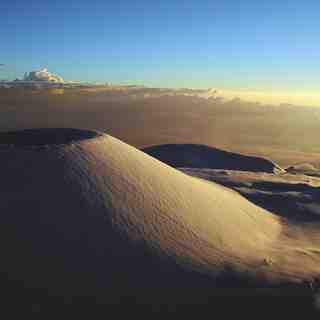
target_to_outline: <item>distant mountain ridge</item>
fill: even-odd
[[[247,171],[260,172],[277,173],[285,171],[280,166],[269,160],[259,157],[249,156],[230,152],[204,145],[196,144],[166,144],[162,145],[157,145],[144,148],[142,151],[173,167],[204,168],[232,170]]]

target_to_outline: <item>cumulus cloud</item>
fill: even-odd
[[[63,78],[55,74],[50,73],[46,68],[42,68],[44,69],[28,72],[30,73],[26,73],[23,79],[25,81],[44,81],[49,82],[62,83],[64,82]]]

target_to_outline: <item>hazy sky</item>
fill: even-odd
[[[270,0],[266,1],[250,0],[189,0],[185,1],[171,0],[154,1],[150,0],[119,0],[115,1],[101,0],[54,0],[3,0],[0,5],[0,63],[7,64],[0,69],[0,79],[19,77],[26,71],[47,66],[49,70],[69,80],[98,81],[107,81],[119,83],[133,83],[164,87],[213,87],[231,89],[264,90],[280,90],[296,92],[318,91],[320,80],[320,0]]]

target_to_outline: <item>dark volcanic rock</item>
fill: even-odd
[[[190,144],[167,144],[154,146],[141,149],[146,153],[173,167],[200,168],[233,170],[274,173],[277,172],[281,172],[284,170],[273,162],[263,158],[243,155],[222,150],[204,145]]]

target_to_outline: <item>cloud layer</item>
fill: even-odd
[[[86,83],[79,81],[66,81],[61,77],[48,71],[45,67],[43,69],[32,71],[24,75],[23,79],[16,82],[9,81],[0,83],[0,86],[8,86],[12,87],[19,86],[33,86],[46,88],[51,85],[56,86],[79,87],[88,92],[95,93],[97,99],[134,99],[157,98],[165,96],[185,96],[203,98],[213,100],[217,102],[224,102],[236,100],[241,103],[272,105],[286,105],[313,106],[320,107],[320,96],[318,92],[310,91],[296,91],[298,92],[275,90],[267,91],[259,90],[237,89],[224,89],[218,90],[214,88],[204,89],[178,88],[180,89],[166,88],[155,88],[143,86],[131,85],[118,85],[105,83],[101,84],[97,83]]]

